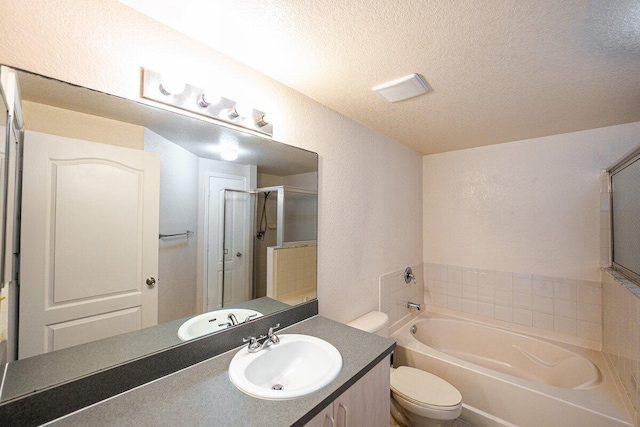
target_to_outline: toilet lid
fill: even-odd
[[[391,371],[391,387],[392,391],[413,402],[418,405],[425,406],[448,407],[460,405],[462,397],[459,391],[453,386],[444,380],[434,375],[424,371],[409,367],[403,366]]]

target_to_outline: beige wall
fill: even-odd
[[[482,269],[534,274],[555,277],[593,281],[600,281],[600,170],[610,166],[640,143],[640,122],[428,156],[423,158],[424,244],[424,262]]]
[[[50,106],[31,102],[23,101],[22,104],[26,130],[71,138],[120,146],[129,148],[144,149],[144,128],[140,126]]]
[[[114,0],[93,0],[87,1],[59,0],[54,2],[6,1],[0,19],[0,63],[13,66],[128,98],[138,98],[141,66],[162,72],[172,70],[179,72],[191,83],[205,87],[209,81],[223,85],[230,97],[253,99],[255,106],[276,117],[274,139],[317,152],[320,156],[319,290],[320,314],[339,321],[348,321],[378,306],[378,279],[381,275],[422,261],[421,158],[417,153],[339,114],[245,66],[151,20]]]

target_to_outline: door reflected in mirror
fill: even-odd
[[[0,399],[6,400],[182,343],[178,335],[179,327],[198,314],[231,308],[251,310],[266,315],[316,298],[317,154],[259,136],[221,126],[207,119],[172,113],[161,107],[119,98],[18,70],[24,113],[24,160],[20,249],[21,285],[17,344],[7,349],[10,362],[7,376],[10,381]],[[212,333],[218,333],[252,318],[213,318]],[[238,159],[223,161],[221,151],[231,140],[237,149]],[[17,378],[28,370],[33,372],[28,382]],[[59,366],[39,373],[39,366]]]

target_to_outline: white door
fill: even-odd
[[[153,153],[32,132],[25,134],[21,237],[21,252],[19,350],[19,359],[139,329],[157,324],[157,284],[149,286],[145,279],[152,277],[157,279],[158,260],[159,176],[159,156]]]
[[[223,265],[226,264],[225,282],[229,284],[231,280],[243,280],[244,268],[236,269],[246,257],[244,248],[235,247],[236,253],[232,252],[233,248],[224,248],[223,242],[224,228],[224,207],[225,189],[244,190],[246,182],[245,177],[236,177],[229,175],[209,175],[208,180],[208,194],[206,222],[207,238],[206,246],[207,284],[207,310],[214,310],[223,306],[222,297],[222,285]],[[231,292],[225,292],[224,304],[233,303],[230,299]],[[234,263],[234,258],[239,258],[239,262]],[[233,228],[227,232],[233,234]],[[238,251],[242,256],[236,257]],[[223,256],[226,261],[223,263]],[[228,285],[225,291],[229,289]]]

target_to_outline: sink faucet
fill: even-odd
[[[239,323],[237,318],[234,313],[230,313],[227,317],[227,318],[230,322],[232,326],[238,325]]]
[[[230,313],[227,317],[228,322],[226,322],[218,324],[218,326],[222,327],[223,326],[229,327],[245,323],[255,318],[259,314],[255,313],[248,316],[241,322],[238,320],[234,313]],[[212,321],[216,319],[211,320]]]
[[[243,343],[248,343],[247,349],[249,353],[255,353],[268,347],[272,345],[277,345],[280,341],[279,337],[274,333],[274,330],[280,327],[279,323],[274,326],[270,327],[266,336],[261,334],[258,338],[251,336],[243,339]],[[265,340],[261,343],[260,342],[261,340]]]
[[[275,345],[279,343],[280,341],[279,337],[274,333],[274,330],[280,327],[279,323],[274,326],[269,328],[268,333],[266,339],[262,344],[261,349],[265,349],[271,345]]]

